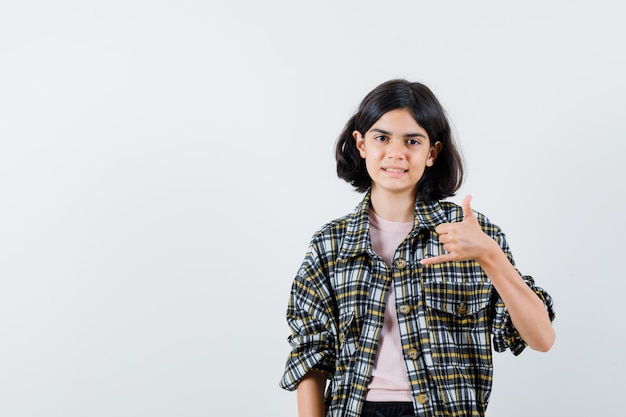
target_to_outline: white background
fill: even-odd
[[[625,7],[621,1],[241,1],[4,1],[0,5],[0,416],[296,416],[295,394],[277,388],[289,349],[284,315],[290,285],[313,232],[327,221],[351,211],[362,197],[335,176],[334,142],[365,93],[389,78],[402,77],[429,85],[449,113],[468,165],[467,181],[454,202],[471,192],[474,206],[505,230],[520,269],[553,294],[557,310],[557,342],[550,353],[496,354],[494,387],[488,416],[614,416],[623,409],[624,347],[624,151],[626,99]]]

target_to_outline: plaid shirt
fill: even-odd
[[[441,223],[463,221],[462,207],[450,202],[416,202],[413,229],[395,252],[393,264],[389,265],[372,250],[369,232],[369,216],[370,194],[368,193],[353,213],[329,223],[313,236],[308,252],[293,283],[287,313],[287,321],[292,330],[289,342],[292,347],[280,385],[286,390],[295,390],[299,381],[311,368],[325,372],[330,380],[327,391],[327,417],[359,417],[374,362],[384,317],[385,305],[390,285],[394,285],[401,341],[417,416],[484,416],[492,384],[492,346],[497,351],[511,350],[516,356],[527,346],[513,326],[505,305],[476,261],[450,262],[428,266],[419,264],[420,259],[445,253],[434,228]],[[481,214],[475,213],[484,232],[496,240],[513,265],[513,259],[502,231]],[[552,298],[528,276],[521,276],[544,302],[552,320],[554,316]]]

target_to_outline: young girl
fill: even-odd
[[[325,225],[314,235],[301,267],[293,282],[286,318],[292,330],[289,340],[292,348],[280,386],[297,392],[299,417],[484,416],[492,385],[492,345],[497,352],[509,349],[517,356],[527,345],[538,351],[549,351],[554,341],[552,298],[531,279],[518,273],[503,232],[483,215],[472,210],[469,195],[460,206],[442,200],[455,194],[464,179],[462,161],[451,134],[450,127],[440,103],[426,85],[393,79],[378,86],[366,96],[338,139],[336,147],[337,174],[366,196],[352,213]]]

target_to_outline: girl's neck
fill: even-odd
[[[415,194],[401,193],[394,193],[383,190],[378,190],[373,188],[371,194],[371,207],[377,215],[386,220],[396,222],[408,222],[413,220],[415,211]]]

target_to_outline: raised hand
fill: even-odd
[[[439,235],[439,240],[443,245],[446,254],[420,260],[423,265],[429,265],[452,261],[478,260],[492,249],[495,241],[483,232],[471,208],[470,202],[473,196],[469,195],[464,198],[461,205],[463,210],[464,218],[462,222],[440,224],[435,230]]]
[[[451,261],[476,260],[491,282],[508,309],[512,322],[525,342],[534,349],[540,351],[548,351],[554,343],[555,333],[543,302],[531,288],[524,281],[495,240],[483,232],[471,208],[471,196],[467,196],[462,203],[464,218],[461,222],[440,224],[436,229],[446,254],[421,260],[422,265],[431,265]]]

